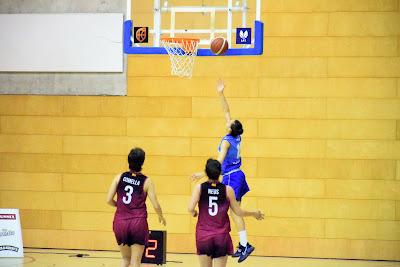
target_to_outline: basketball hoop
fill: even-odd
[[[166,49],[169,55],[171,63],[171,74],[181,77],[186,77],[191,78],[194,65],[195,58],[197,54],[198,45],[200,40],[195,38],[161,38],[161,42],[162,46]]]

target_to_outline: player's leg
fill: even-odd
[[[230,213],[231,217],[235,224],[238,232],[244,231],[246,230],[245,225],[244,219],[242,217],[238,216],[231,210],[230,209]],[[238,201],[240,206],[241,202],[241,201]],[[247,244],[247,243],[248,242],[244,243]]]
[[[225,267],[226,265],[228,256],[233,254],[233,246],[231,237],[229,233],[224,233],[226,234],[220,234],[215,236],[214,239],[214,246],[212,258],[213,258],[213,266],[216,267]]]
[[[231,256],[235,257],[239,257],[239,262],[244,260],[251,254],[254,249],[248,242],[246,229],[244,219],[241,217],[234,214],[231,209],[230,213],[231,217],[235,224],[238,232],[239,238],[239,244],[236,252]],[[234,191],[236,199],[240,204],[243,196],[250,190],[246,181],[244,173],[242,171],[238,171],[231,174],[224,176],[223,183],[232,187]],[[243,255],[244,251],[246,253]]]
[[[212,262],[213,254],[215,251],[215,237],[213,236],[205,236],[205,232],[196,230],[196,243],[197,253],[199,256],[200,267],[212,267]]]
[[[242,217],[238,216],[231,210],[230,211],[230,215],[236,226],[238,232],[239,238],[239,244],[236,251],[232,256],[235,257],[240,257],[248,244],[247,235],[244,219]],[[240,201],[239,204],[241,203]]]
[[[239,238],[239,244],[238,249],[233,255],[233,257],[239,257],[243,248],[248,244],[247,235],[245,224],[245,222],[243,218],[237,215],[231,210],[230,211],[230,215],[236,226],[238,232]],[[241,203],[241,201],[239,201],[239,206]]]
[[[248,241],[247,237],[247,233],[245,228],[244,227],[242,231],[239,230],[239,246],[237,251],[235,254],[235,256],[239,257],[238,261],[239,263],[245,260],[255,249]],[[243,222],[243,227],[244,225],[244,221],[241,217],[234,215],[235,216],[240,218]],[[239,219],[237,223],[238,224],[240,224]],[[239,204],[241,204],[241,201],[239,201]]]
[[[128,267],[131,261],[131,248],[128,246],[124,245],[120,245],[119,247],[121,254],[122,258],[120,267]]]
[[[247,258],[255,249],[248,241],[247,237],[247,233],[245,229],[241,231],[239,231],[239,238],[240,242],[239,247],[237,252],[241,251],[238,261],[239,263],[247,259]],[[249,189],[246,181],[244,180],[243,184],[242,182],[239,197],[240,195],[239,204],[241,204],[241,200],[240,202],[242,196],[249,191]]]
[[[145,248],[145,244],[147,244],[149,237],[149,232],[148,223],[146,218],[136,218],[135,220],[131,220],[132,230],[134,229],[134,233],[132,233],[133,241],[134,239],[134,244],[132,247],[132,253],[131,266],[129,267],[140,267],[140,265],[143,253]]]
[[[199,257],[200,267],[212,267],[212,258],[210,256],[204,255],[199,255]]]
[[[247,235],[244,218],[237,215],[231,210],[230,209],[230,213],[231,217],[235,224],[239,235],[239,240],[240,245],[244,247],[248,244]],[[240,206],[241,202],[241,201],[238,201]]]
[[[242,247],[246,246],[247,243],[247,236],[242,234],[246,232],[244,219],[242,217],[238,216],[231,210],[230,209],[230,214],[233,221],[236,226],[240,239],[239,246],[238,244],[237,251],[231,256],[236,257],[240,257],[242,251]],[[241,182],[236,172],[232,174],[229,174],[223,177],[222,183],[229,186],[233,189],[235,194],[235,198],[240,200],[241,186]],[[243,243],[243,245],[240,244]]]
[[[128,223],[124,220],[114,220],[113,225],[113,229],[117,242],[119,245],[119,249],[122,257],[121,262],[121,267],[128,267],[130,263],[131,257],[131,250],[130,246],[123,244],[127,244],[127,239],[128,235],[127,233],[127,229]]]
[[[213,264],[214,262],[213,267],[226,267],[227,262],[227,258],[229,257],[225,256],[222,256],[224,257],[215,258]]]
[[[239,263],[243,261],[253,252],[255,248],[249,243],[247,237],[247,233],[245,227],[244,221],[242,217],[238,216],[232,212],[231,214],[233,214],[232,218],[235,222],[237,226],[241,225],[242,223],[243,227],[240,231],[238,226],[239,241],[239,245],[237,250],[233,256],[234,257],[239,257],[238,263],[239,261]],[[241,205],[241,201],[239,201],[240,206]]]
[[[131,262],[130,260],[131,266],[129,267],[140,267],[141,261],[141,260],[145,246],[143,245],[142,245],[135,244],[131,246]]]

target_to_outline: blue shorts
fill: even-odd
[[[235,195],[237,201],[241,201],[242,197],[248,192],[250,191],[250,190],[245,178],[245,174],[240,170],[228,174],[224,175],[223,176],[222,183],[229,186],[233,188]]]

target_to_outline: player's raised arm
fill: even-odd
[[[201,189],[201,185],[196,185],[196,186],[193,191],[191,199],[188,206],[188,212],[194,217],[195,217],[199,214],[198,213],[195,208],[198,203],[200,199]]]
[[[251,211],[243,210],[240,206],[238,202],[236,201],[235,194],[233,190],[230,186],[227,186],[227,196],[230,202],[230,207],[237,216],[244,217],[251,216],[257,219],[258,220],[263,220],[264,218],[264,214],[259,211]]]
[[[118,184],[121,174],[120,174],[116,176],[115,177],[112,182],[109,188],[106,201],[107,203],[108,204],[114,207],[116,207],[116,201],[114,200],[114,196],[115,196]]]
[[[230,124],[231,122],[231,118],[229,106],[224,94],[224,91],[225,85],[222,79],[219,79],[217,82],[217,87],[216,85],[217,92],[219,96],[226,121],[226,123]]]
[[[166,225],[166,221],[163,215],[163,213],[160,205],[157,198],[155,190],[155,187],[151,179],[149,178],[147,178],[144,185],[144,189],[147,193],[150,200],[158,216],[159,220],[160,223],[165,226]]]

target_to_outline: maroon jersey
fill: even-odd
[[[117,208],[115,214],[114,220],[122,219],[141,218],[147,218],[147,211],[146,202],[147,194],[144,190],[144,184],[147,177],[140,173],[133,174],[130,172],[126,172],[121,175],[117,188]]]
[[[230,232],[230,221],[228,216],[228,212],[230,205],[229,201],[226,194],[226,185],[219,182],[216,183],[206,182],[201,185],[201,194],[200,199],[198,204],[199,208],[199,216],[196,229],[197,234],[198,238],[216,235]]]

